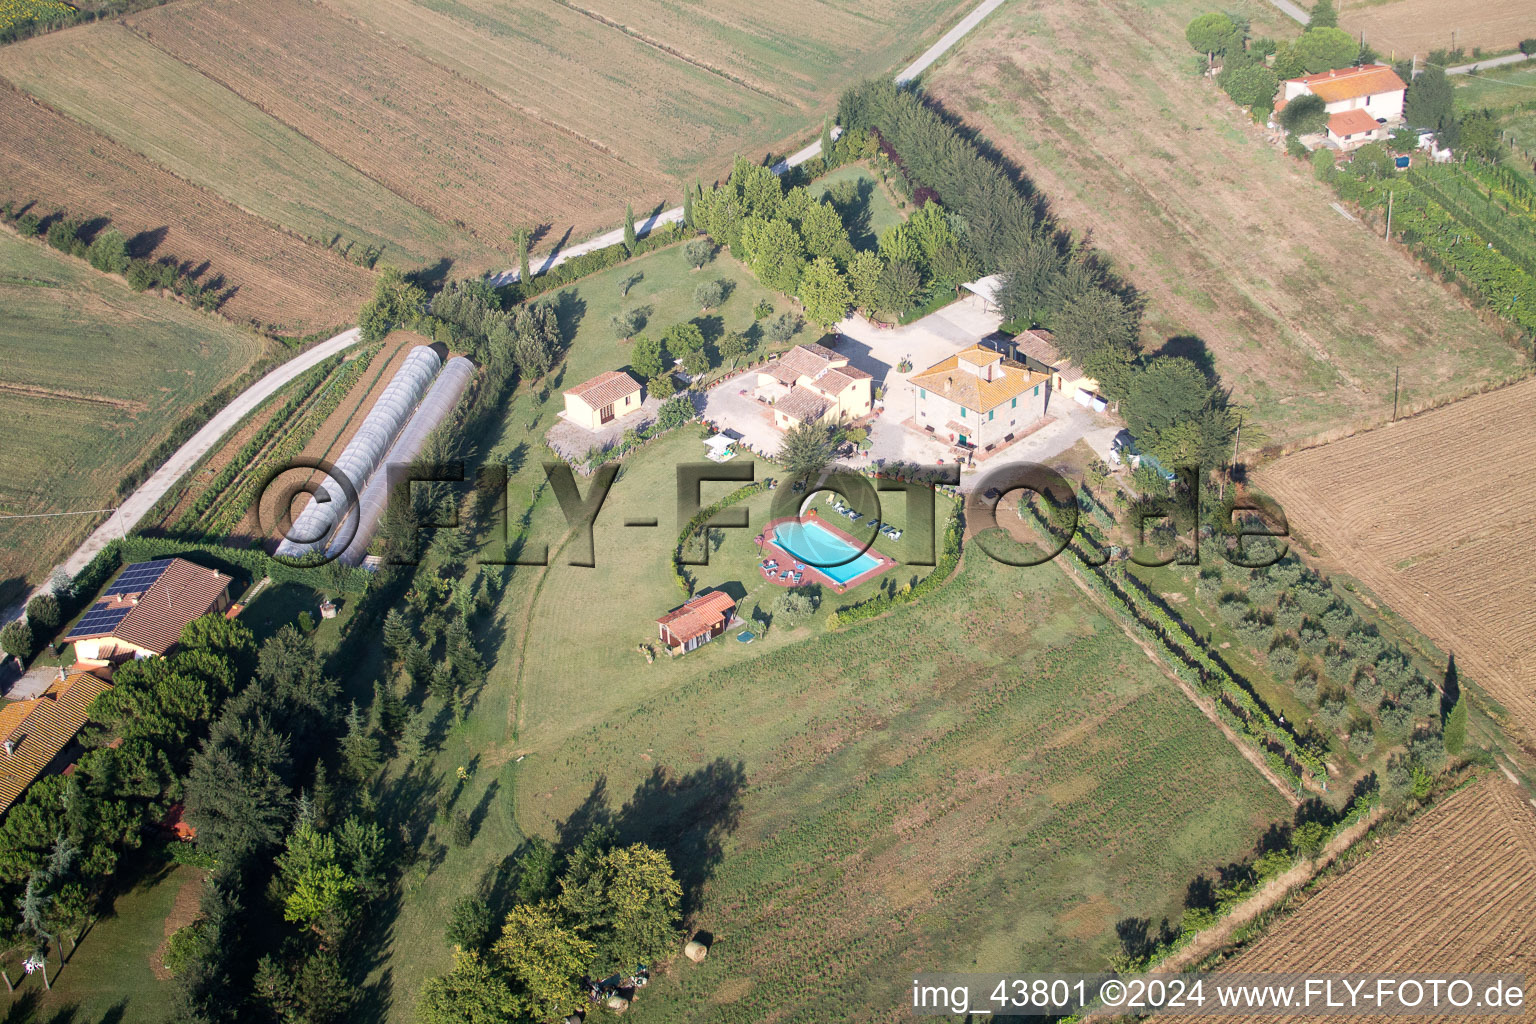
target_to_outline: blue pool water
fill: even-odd
[[[773,543],[795,559],[815,568],[823,574],[839,583],[843,584],[879,566],[880,560],[867,552],[861,553],[859,548],[833,533],[815,521],[783,523],[775,529]]]

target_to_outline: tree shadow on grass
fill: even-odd
[[[695,771],[678,777],[662,766],[657,766],[613,819],[621,842],[641,842],[666,852],[683,891],[681,910],[686,918],[696,909],[703,889],[723,858],[723,840],[738,827],[746,776],[743,762],[718,758]]]

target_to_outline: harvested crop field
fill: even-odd
[[[234,291],[221,309],[232,319],[304,334],[349,321],[371,291],[371,273],[310,245],[150,163],[146,159],[11,88],[0,86],[0,140],[0,193],[20,204],[35,200],[43,214],[61,209],[81,217],[106,216],[129,237],[134,256],[173,256],[194,267],[205,264],[204,283],[220,276]]]
[[[1177,337],[1181,349],[1206,350],[1249,416],[1273,441],[1307,437],[1347,422],[1384,420],[1391,413],[1394,367],[1402,367],[1403,401],[1412,404],[1511,377],[1526,360],[1452,293],[1367,227],[1332,210],[1333,196],[1304,165],[1285,156],[1214,84],[1195,75],[1184,26],[1211,5],[1200,0],[1020,0],[1005,6],[958,46],[928,78],[934,96],[1000,148],[1049,196],[1060,224],[1092,239],[1147,301],[1148,345]],[[1273,8],[1249,0],[1234,8],[1253,20],[1255,35],[1289,36]]]
[[[592,211],[615,220],[627,200],[660,194],[671,183],[638,172],[615,157],[524,114],[470,82],[330,10],[302,0],[237,0],[218,4],[171,4],[128,19],[133,31],[275,117],[390,190],[447,222],[461,221],[488,244],[503,244],[515,228],[541,222],[597,227]]]
[[[1315,893],[1249,949],[1222,966],[1224,972],[1406,972],[1441,975],[1478,971],[1525,974],[1528,979],[1536,969],[1536,919],[1530,912],[1536,901],[1536,815],[1515,786],[1492,774],[1446,798],[1398,834],[1377,841],[1368,855]],[[1465,1020],[1466,1016],[1413,1016],[1414,1021]],[[1477,1018],[1532,1020],[1536,1013],[1530,1010],[1514,1018]],[[1278,1016],[1254,1016],[1233,1019],[1275,1021]],[[1210,1018],[1158,1017],[1170,1022]]]
[[[1453,44],[1468,51],[1467,61],[1475,60],[1469,53],[1474,47],[1493,52],[1512,50],[1523,39],[1531,36],[1536,20],[1536,0],[1477,0],[1473,2],[1448,3],[1443,0],[1395,0],[1388,3],[1365,6],[1342,3],[1339,18],[1340,26],[1378,51],[1401,60],[1413,54],[1423,58],[1431,51],[1450,48]]]
[[[1536,734],[1536,695],[1530,684],[1536,669],[1536,606],[1531,602],[1530,552],[1536,544],[1536,473],[1532,453],[1536,438],[1536,381],[1527,381],[1382,428],[1284,457],[1258,472],[1256,482],[1283,505],[1292,529],[1325,560],[1356,576],[1456,660],[1464,673],[1505,706],[1530,745]]]
[[[261,357],[266,343],[252,333],[170,301],[130,291],[126,285],[37,243],[0,231],[0,420],[12,428],[10,442],[0,446],[0,514],[37,514],[110,508],[120,481],[202,400],[241,374]],[[19,597],[23,580],[37,585],[52,566],[105,517],[85,516],[0,522],[0,606]]]
[[[163,52],[118,23],[102,22],[0,48],[0,74],[32,95],[184,179],[222,195],[236,205],[324,245],[376,246],[393,263],[423,264],[475,245],[467,235],[436,219],[224,87]]]

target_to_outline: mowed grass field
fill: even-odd
[[[1302,438],[1354,421],[1379,422],[1390,414],[1396,368],[1401,368],[1402,401],[1412,405],[1512,376],[1528,361],[1467,309],[1462,300],[1372,231],[1329,208],[1334,196],[1304,166],[1282,155],[1212,82],[1196,77],[1184,30],[1190,18],[1210,8],[1197,0],[1069,0],[1061,5],[1007,4],[948,55],[928,79],[933,95],[1016,162],[1048,197],[1062,226],[1091,239],[1146,301],[1146,344],[1179,338],[1179,348],[1208,349],[1225,384],[1272,443]],[[1238,9],[1253,20],[1255,34],[1288,37],[1296,29],[1265,4],[1245,2]]]
[[[1536,923],[1529,911],[1536,894],[1536,814],[1515,786],[1491,774],[1444,799],[1397,834],[1373,842],[1342,876],[1329,880],[1248,949],[1222,966],[1222,972],[1434,973],[1447,975],[1464,972],[1531,973],[1536,967]],[[1458,1018],[1452,1013],[1414,1018],[1447,1022]],[[1531,1021],[1536,1014],[1528,1007],[1509,1019]],[[1275,1018],[1253,1015],[1225,1019],[1260,1022]],[[1168,1017],[1179,1024],[1205,1017]]]
[[[1536,541],[1530,429],[1536,409],[1536,381],[1527,381],[1369,432],[1284,457],[1260,469],[1256,484],[1280,502],[1295,533],[1326,561],[1354,575],[1457,661],[1460,670],[1502,704],[1528,745],[1536,734],[1536,698],[1529,683],[1536,668],[1536,614],[1530,602],[1528,553]]]
[[[123,474],[149,452],[192,407],[258,360],[266,344],[255,335],[167,300],[133,293],[122,282],[99,274],[84,263],[8,233],[0,233],[0,420],[13,425],[12,438],[0,450],[0,512],[7,514],[59,512],[109,507]],[[0,603],[15,599],[23,578],[34,584],[103,517],[53,518],[0,522]]]
[[[1248,850],[1268,823],[1287,816],[1283,800],[1112,624],[1100,617],[1055,567],[1018,571],[972,555],[955,581],[928,600],[831,636],[813,630],[777,646],[709,645],[692,677],[652,690],[650,680],[694,667],[615,666],[602,675],[529,660],[523,693],[535,702],[538,676],[558,674],[569,715],[544,711],[519,738],[527,757],[513,774],[520,829],[545,834],[578,809],[645,807],[646,817],[626,816],[637,834],[670,849],[692,887],[692,925],[715,936],[708,962],[674,967],[643,999],[648,1019],[738,1021],[886,1020],[897,1016],[914,970],[1097,969],[1117,947],[1115,924],[1125,918],[1177,919],[1187,882]],[[570,732],[576,710],[617,698],[601,723]]]

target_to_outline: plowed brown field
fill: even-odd
[[[1267,933],[1257,944],[1221,967],[1223,972],[1414,973],[1488,972],[1536,974],[1536,815],[1515,786],[1491,775],[1444,800],[1403,831],[1382,841],[1369,856],[1329,883]],[[1414,1022],[1467,1020],[1464,1016],[1414,1016]],[[1477,1019],[1536,1020],[1536,1007],[1521,1016]],[[1276,1016],[1222,1017],[1221,1021],[1283,1019]],[[1209,1020],[1202,1017],[1159,1017],[1167,1022]],[[1379,1016],[1348,1019],[1385,1020]]]
[[[465,79],[317,5],[299,0],[235,0],[226,3],[165,5],[129,19],[129,26],[160,48],[212,78],[393,191],[445,221],[463,223],[491,244],[503,243],[516,227],[544,222],[598,227],[594,214],[616,220],[627,200],[664,194],[672,183],[640,172],[611,155],[523,113]]]
[[[1384,54],[1394,54],[1398,60],[1415,53],[1421,59],[1431,51],[1455,46],[1470,50],[1477,46],[1490,51],[1512,49],[1536,27],[1536,0],[1477,0],[1473,2],[1448,3],[1443,0],[1397,0],[1367,7],[1348,3],[1340,5],[1340,26]]]
[[[1281,503],[1293,529],[1325,558],[1359,578],[1443,649],[1455,655],[1462,670],[1506,707],[1529,741],[1536,733],[1536,612],[1531,585],[1532,550],[1536,550],[1536,381],[1526,381],[1385,427],[1282,458],[1258,472],[1257,483]]]
[[[237,289],[223,309],[233,319],[303,333],[348,322],[371,291],[371,274],[331,253],[315,248],[158,167],[108,139],[8,87],[0,86],[0,139],[24,140],[24,144],[0,145],[0,190],[8,200],[38,202],[44,214],[60,208],[80,216],[105,215],[130,238],[144,231],[159,234],[152,253],[210,265],[204,280],[220,275]]]

